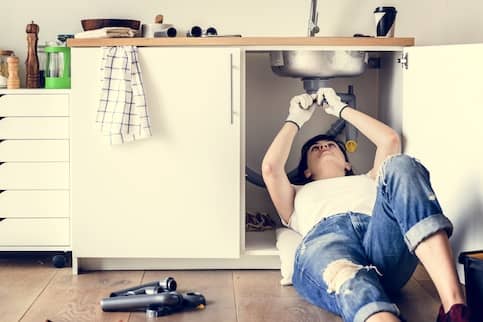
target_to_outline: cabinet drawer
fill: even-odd
[[[68,163],[61,162],[29,163],[24,163],[8,162],[0,165],[0,190],[18,189],[22,190],[37,189],[69,189],[69,167]]]
[[[0,97],[0,117],[3,116],[69,116],[68,103],[68,95],[55,95],[23,94],[7,94]]]
[[[0,193],[0,218],[5,218],[46,217],[69,217],[69,191],[24,191],[8,190]]]
[[[68,246],[69,244],[70,227],[68,218],[16,218],[12,219],[8,218],[0,221],[0,246]]]
[[[66,162],[69,161],[69,140],[5,140],[0,142],[0,162],[17,161],[62,161]]]
[[[6,117],[0,120],[0,139],[69,139],[69,119],[66,117]]]

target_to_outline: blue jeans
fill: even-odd
[[[443,214],[440,206],[430,185],[429,173],[424,166],[414,159],[406,155],[397,155],[387,159],[382,166],[378,178],[377,196],[372,216],[351,212],[333,215],[321,221],[305,236],[296,253],[294,267],[293,284],[299,294],[313,304],[339,315],[347,322],[363,322],[373,314],[384,311],[400,315],[399,309],[391,301],[388,294],[400,289],[409,279],[414,271],[418,262],[414,252],[419,243],[436,232],[444,229],[450,237],[452,230],[452,224]]]

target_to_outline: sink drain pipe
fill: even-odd
[[[345,145],[348,152],[355,152],[357,148],[357,140],[358,132],[356,128],[349,123],[342,119],[338,119],[332,123],[329,129],[325,134],[337,137],[345,128]],[[315,94],[320,87],[324,87],[326,80],[318,78],[304,78],[303,81],[305,91],[309,94]],[[245,176],[247,181],[259,187],[266,188],[263,178],[259,173],[246,166],[245,171]],[[347,93],[337,93],[345,103],[355,109],[356,107],[356,98],[353,91],[353,86],[349,84]],[[287,173],[288,178],[291,183],[296,182],[297,174],[297,167]]]

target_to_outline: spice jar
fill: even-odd
[[[7,86],[8,72],[7,58],[14,53],[10,50],[0,50],[0,88],[6,88]]]
[[[20,88],[20,81],[18,73],[18,69],[19,59],[14,55],[12,55],[7,58],[8,68],[8,75],[9,73],[7,84],[7,88],[10,89],[16,89]]]

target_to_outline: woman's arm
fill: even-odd
[[[279,215],[287,224],[293,212],[294,206],[295,191],[289,180],[285,170],[285,165],[288,158],[295,137],[298,131],[303,125],[312,115],[315,109],[315,105],[311,96],[307,94],[302,94],[291,99],[288,118],[283,126],[272,142],[266,153],[262,162],[262,175],[273,203]]]
[[[376,145],[376,150],[373,167],[368,174],[375,179],[382,163],[388,156],[401,153],[401,145],[400,138],[397,132],[390,127],[366,114],[363,113],[350,107],[345,107],[340,115],[343,119],[349,122],[354,126],[371,141]]]
[[[352,108],[343,103],[332,88],[321,88],[318,93],[318,97],[317,97],[319,104],[322,102],[321,95],[325,98],[329,106],[325,108],[325,111],[330,114],[340,117],[349,122],[354,126],[372,142],[376,145],[376,150],[373,167],[368,174],[375,179],[382,163],[388,156],[401,153],[401,145],[400,138],[397,132],[390,127],[366,114]]]
[[[262,175],[268,191],[275,207],[278,213],[287,224],[294,210],[294,203],[295,191],[289,180],[285,171],[285,165],[289,155],[293,141],[298,130],[297,126],[290,122],[286,122],[278,133],[268,149],[262,162]]]

